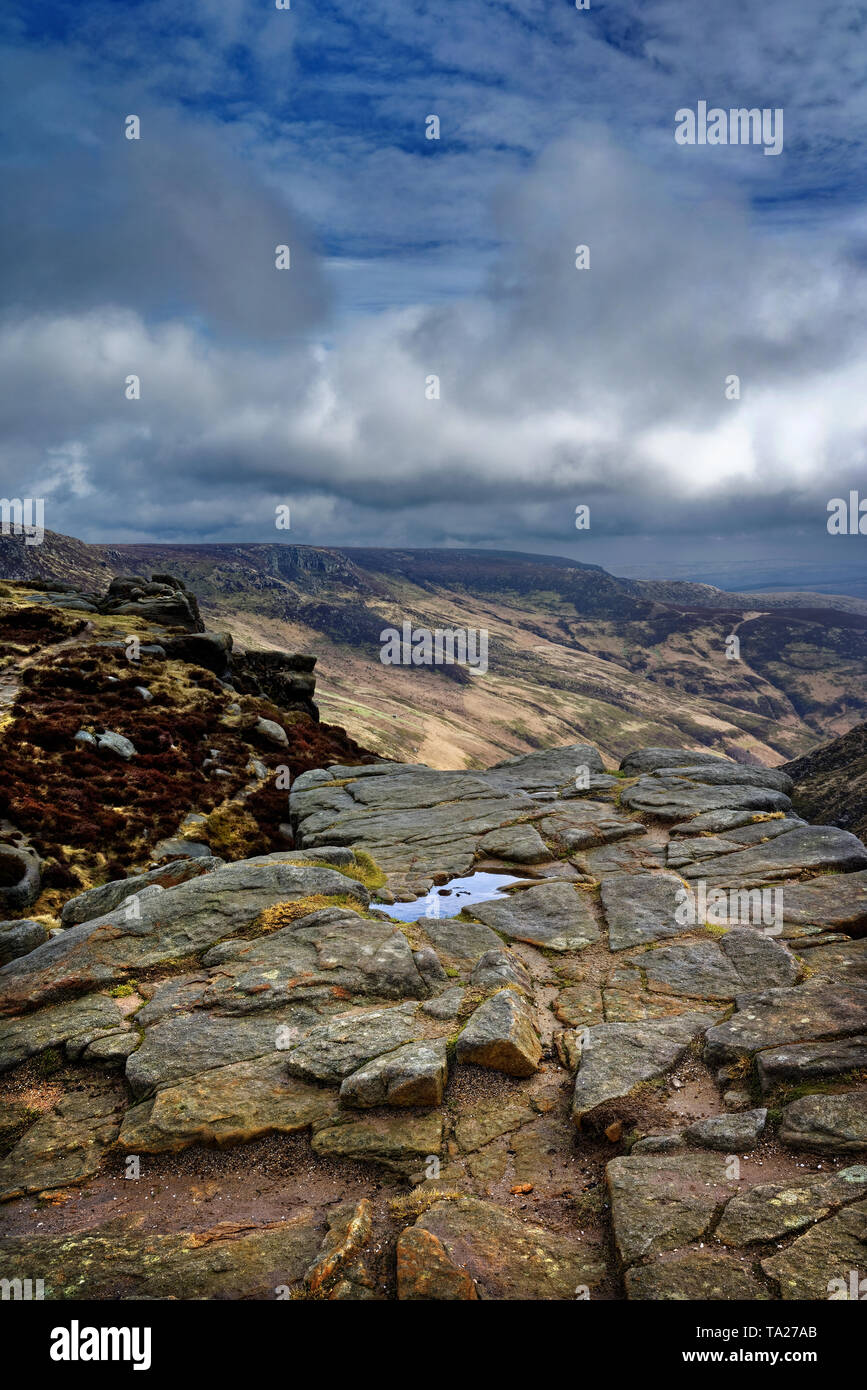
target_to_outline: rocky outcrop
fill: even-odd
[[[168,627],[181,627],[190,632],[202,632],[204,628],[196,599],[180,579],[168,574],[154,574],[149,582],[137,576],[117,576],[111,580],[106,596],[98,601],[98,608],[102,613],[134,616]]]
[[[5,920],[59,914],[70,896],[94,884],[140,874],[158,863],[196,853],[231,859],[250,857],[292,844],[284,787],[290,778],[327,762],[370,762],[373,756],[335,726],[320,724],[314,700],[313,657],[279,652],[252,653],[256,677],[242,652],[237,657],[239,687],[233,686],[233,646],[230,634],[205,631],[192,595],[181,581],[160,573],[150,594],[146,580],[120,577],[105,595],[62,591],[53,580],[8,586],[0,596],[0,741],[4,772],[0,793],[0,915]],[[81,600],[87,611],[68,613],[69,604]],[[18,857],[22,871],[12,878],[12,858]]]
[[[44,925],[36,920],[18,919],[0,923],[0,966],[22,955],[26,955],[47,939],[48,933]]]
[[[588,803],[580,799],[576,784],[578,768],[587,768],[591,791],[596,778],[607,788],[616,780],[604,774],[598,752],[587,745],[575,744],[564,748],[526,756],[483,772],[435,772],[428,768],[382,763],[359,768],[333,767],[296,778],[290,801],[292,815],[305,846],[349,843],[368,849],[387,872],[409,882],[458,875],[471,869],[475,861],[492,858],[489,835],[521,830],[520,864],[526,863],[527,827],[534,828],[545,843],[546,826],[541,823],[557,816],[554,835],[567,825],[587,826]],[[625,817],[616,816],[610,804],[589,803],[589,810],[619,827],[634,824]],[[534,862],[540,862],[537,841],[532,841]]]
[[[39,859],[33,852],[8,845],[0,844],[0,910],[4,915],[21,914],[36,902],[40,891],[41,875]]]
[[[136,1218],[122,1218],[110,1226],[70,1235],[11,1238],[0,1241],[4,1266],[10,1278],[27,1277],[35,1265],[45,1272],[45,1297],[52,1300],[122,1298],[172,1299],[182,1289],[187,1299],[274,1298],[300,1280],[318,1252],[320,1238],[312,1209],[253,1230],[224,1222],[213,1227],[163,1234],[144,1231]]]
[[[832,824],[852,832],[863,840],[867,835],[867,722],[857,725],[842,736],[802,757],[784,765],[783,770],[792,779],[794,804],[799,813],[809,820]]]
[[[230,663],[233,644],[232,638],[228,633],[204,631],[203,627],[199,630],[162,638],[161,645],[167,659],[177,660],[209,670],[222,679],[228,678],[230,673]]]
[[[226,1249],[218,1232],[201,1230],[220,1267],[190,1277],[203,1296],[273,1297],[278,1283],[299,1298],[459,1301],[585,1298],[771,1300],[801,1296],[861,1241],[866,1169],[867,956],[863,845],[838,827],[813,827],[763,797],[788,799],[787,780],[724,761],[643,749],[614,776],[585,744],[520,757],[487,771],[450,773],[386,763],[314,769],[295,779],[289,806],[297,847],[239,860],[185,857],[69,897],[57,927],[0,968],[0,1083],[10,1082],[0,1193],[14,1215],[25,1196],[99,1185],[112,1162],[161,1154],[161,1165],[196,1144],[237,1155],[241,1145],[295,1141],[298,1175],[279,1230],[263,1218]],[[55,1298],[109,1288],[164,1289],[153,1251],[174,1270],[194,1263],[195,1231],[137,1232],[124,1223],[61,1232],[49,1202],[37,1246]],[[5,1271],[19,1268],[23,1249],[14,1236],[0,1242]],[[268,1284],[261,1271],[279,1248],[286,1275]],[[472,870],[496,876],[477,901]],[[46,1100],[38,1077],[64,1077]],[[589,768],[591,785],[576,785],[575,767]],[[758,1181],[772,1153],[774,1181]]]
[[[246,649],[243,653],[234,652],[231,661],[231,682],[241,692],[262,695],[280,708],[302,709],[318,720],[318,709],[314,703],[315,679],[313,673],[316,662],[316,657],[282,651]]]
[[[537,1070],[542,1050],[534,1025],[532,1013],[523,995],[507,988],[497,992],[474,1012],[457,1040],[456,1055],[459,1062],[490,1068],[515,1076],[530,1076]]]

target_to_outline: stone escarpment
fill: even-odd
[[[239,692],[263,696],[282,708],[300,708],[318,720],[318,711],[314,702],[316,657],[277,650],[235,651],[230,633],[206,631],[195,594],[177,576],[156,572],[149,580],[139,576],[117,576],[111,580],[105,593],[92,592],[61,583],[34,579],[14,586],[29,593],[33,604],[52,611],[90,613],[136,620],[159,630],[151,632],[152,655],[203,667],[233,685]]]
[[[867,848],[846,830],[807,824],[792,811],[788,776],[682,750],[642,749],[610,773],[593,747],[575,745],[512,759],[484,772],[438,772],[422,766],[335,763],[297,776],[289,798],[295,848],[226,863],[202,856],[93,889],[65,903],[62,929],[0,969],[0,1064],[6,1084],[0,1188],[12,1229],[0,1244],[7,1277],[39,1267],[49,1296],[280,1297],[355,1299],[827,1299],[830,1282],[863,1265],[867,1176]],[[477,871],[510,875],[505,891],[449,917],[450,880]],[[122,1165],[138,1162],[155,1201],[146,1229]],[[417,921],[399,921],[382,910],[416,900]],[[40,1234],[26,1225],[41,1201]]]
[[[55,914],[77,890],[142,870],[163,859],[193,852],[236,858],[266,853],[291,843],[285,794],[290,777],[328,761],[369,761],[373,757],[337,727],[320,723],[315,700],[314,657],[282,651],[234,651],[231,634],[205,631],[194,595],[170,575],[156,574],[151,582],[132,577],[113,580],[102,597],[36,578],[0,586],[0,751],[5,775],[0,783],[0,922]],[[0,957],[13,948],[1,929]]]
[[[827,821],[849,830],[863,838],[867,835],[867,723],[861,723],[833,741],[786,765],[784,769],[792,778],[794,785],[794,800],[801,814],[810,819]]]
[[[318,721],[319,715],[314,699],[315,679],[313,673],[317,658],[308,655],[271,650],[247,649],[244,653],[233,652],[230,663],[231,681],[235,688],[243,693],[264,696],[278,706],[287,709],[301,709]]]

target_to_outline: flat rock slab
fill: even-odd
[[[502,853],[481,842],[488,836],[509,836],[504,857],[520,862],[537,862],[535,856],[542,853],[535,838],[522,829],[520,839],[512,834],[516,822],[539,809],[539,798],[546,800],[578,795],[575,784],[579,768],[589,768],[590,789],[605,789],[616,780],[604,775],[599,752],[587,745],[577,744],[511,759],[487,771],[441,772],[422,766],[382,765],[373,769],[331,767],[323,777],[307,774],[296,780],[290,795],[291,812],[298,825],[299,843],[305,846],[353,844],[370,851],[387,873],[416,878],[445,873],[452,877],[467,872],[478,855]]]
[[[707,837],[707,840],[723,840],[727,847],[743,849],[763,844],[797,829],[804,829],[807,823],[799,817],[791,815],[767,815],[757,814],[751,823],[736,827],[731,827],[719,836]]]
[[[790,989],[773,989],[762,993],[739,996],[736,1001],[737,1011],[730,1019],[710,1029],[706,1037],[705,1059],[711,1066],[733,1061],[762,1050],[797,1042],[853,1035],[867,1030],[867,989],[846,984],[831,985],[824,977]]]
[[[625,756],[620,762],[620,770],[629,776],[682,766],[686,764],[708,768],[723,767],[736,769],[738,765],[734,761],[715,754],[699,751],[695,752],[665,747],[651,747],[638,750]]]
[[[634,964],[644,972],[649,989],[665,991],[683,995],[728,1000],[749,990],[793,986],[799,972],[798,963],[785,947],[773,939],[749,928],[736,928],[727,932],[719,941],[699,941],[660,947],[634,958]]]
[[[455,1138],[462,1152],[469,1153],[476,1151],[500,1136],[515,1131],[535,1118],[536,1113],[531,1107],[525,1092],[511,1097],[507,1096],[479,1103],[460,1116],[455,1125]]]
[[[727,1205],[715,1233],[718,1239],[727,1245],[741,1246],[781,1239],[813,1225],[835,1208],[867,1196],[867,1167],[862,1165],[845,1169],[829,1178],[803,1182],[760,1184],[741,1194],[736,1194]]]
[[[542,1051],[532,1012],[523,995],[512,989],[506,988],[499,991],[481,1004],[475,1011],[457,1039],[456,1054],[459,1063],[476,1065],[501,1071],[514,1076],[531,1076],[537,1071]]]
[[[726,1176],[727,1166],[723,1155],[673,1153],[616,1158],[606,1166],[607,1180],[611,1198],[613,1227],[617,1248],[625,1266],[658,1253],[700,1240],[707,1235],[718,1210],[733,1194],[736,1183]]]
[[[733,831],[739,828],[761,824],[767,825],[771,823],[768,814],[749,810],[729,809],[720,809],[699,814],[684,822],[670,827],[670,836],[675,837],[697,837],[707,834],[728,836]],[[795,819],[791,816],[786,819]]]
[[[859,1280],[864,1277],[865,1251],[867,1244],[867,1200],[846,1207],[834,1216],[820,1222],[782,1251],[762,1261],[762,1269],[779,1284],[781,1298],[785,1300],[818,1300],[864,1298],[857,1287]],[[851,1291],[851,1271],[856,1271],[856,1292]]]
[[[649,815],[661,820],[678,821],[684,817],[712,811],[730,809],[772,812],[791,810],[791,801],[782,792],[758,786],[743,785],[727,786],[716,786],[662,774],[641,776],[635,784],[622,792],[620,800],[623,807]]]
[[[706,1013],[686,1013],[677,1017],[638,1023],[606,1023],[590,1028],[577,1073],[572,1104],[572,1117],[577,1126],[601,1104],[627,1096],[640,1084],[661,1076],[673,1068],[684,1056],[690,1043],[710,1026],[714,1016]]]
[[[551,859],[551,852],[539,833],[532,825],[520,824],[492,831],[480,838],[477,844],[477,855],[496,858],[520,864],[537,864]]]
[[[63,1095],[52,1110],[35,1121],[0,1165],[0,1202],[28,1193],[80,1184],[96,1172],[106,1150],[117,1138],[126,1102],[112,1090],[93,1093],[82,1090]]]
[[[608,928],[609,944],[611,951],[619,951],[683,933],[687,928],[679,923],[675,915],[683,894],[683,883],[679,877],[670,873],[630,873],[622,872],[603,878],[601,885],[601,903]]]
[[[472,906],[472,912],[482,923],[506,936],[558,951],[579,951],[600,938],[601,933],[595,918],[591,896],[587,891],[557,881],[515,891],[503,899]]]
[[[476,962],[488,952],[502,949],[502,941],[494,931],[480,923],[466,921],[459,918],[437,920],[424,918],[420,920],[419,925],[436,950],[448,957],[465,962]]]
[[[556,1017],[562,1022],[570,1026],[583,1028],[603,1023],[605,1019],[602,993],[598,986],[584,983],[565,988],[558,993],[554,1007]]]
[[[836,827],[805,825],[797,827],[762,844],[702,861],[684,868],[683,876],[687,879],[703,878],[714,885],[744,887],[796,877],[806,871],[815,872],[831,870],[840,873],[864,869],[867,865],[867,849],[857,837]]]
[[[411,1227],[401,1232],[396,1245],[396,1264],[397,1296],[400,1301],[478,1301],[478,1293],[474,1282],[469,1274],[453,1263],[439,1237],[420,1227]]]
[[[508,1300],[575,1300],[577,1288],[593,1289],[607,1274],[604,1262],[583,1249],[579,1240],[520,1221],[491,1203],[468,1197],[453,1201],[439,1201],[418,1219],[415,1227],[436,1235],[453,1265],[471,1275],[481,1299]]]
[[[805,823],[798,818],[782,817],[778,819],[767,818],[757,823],[731,829],[724,833],[713,835],[707,834],[690,838],[670,839],[666,858],[669,867],[679,870],[683,867],[749,848],[763,845],[796,829],[804,829]]]
[[[628,987],[620,988],[606,987],[603,991],[605,1021],[611,1023],[630,1023],[675,1017],[683,1013],[685,1002],[694,1006],[698,1001],[694,999],[685,1001],[682,997],[640,990],[633,981]],[[709,1000],[707,1008],[713,1007]]]
[[[573,789],[579,768],[586,768],[591,776],[605,773],[601,756],[592,745],[576,743],[559,748],[530,753],[506,760],[493,766],[484,776],[490,784],[534,794],[542,791]]]
[[[661,847],[656,849],[649,848],[644,839],[640,837],[627,839],[583,851],[574,851],[571,861],[581,873],[598,882],[608,876],[619,873],[632,874],[640,873],[657,868],[664,868],[664,852]]]
[[[317,1016],[310,1011],[286,1009],[263,1012],[249,1017],[239,1017],[199,1012],[174,1015],[147,1029],[142,1043],[126,1062],[126,1076],[134,1095],[140,1099],[157,1088],[196,1074],[274,1053],[288,1030],[294,1029],[300,1035],[302,1022],[309,1028],[317,1022]]]
[[[629,1156],[638,1156],[642,1154],[663,1154],[681,1150],[684,1146],[684,1137],[681,1131],[672,1130],[649,1134],[638,1140],[632,1146]]]
[[[798,942],[798,949],[802,952],[804,961],[809,967],[812,976],[822,975],[838,979],[845,978],[853,983],[867,985],[867,938],[856,941],[844,941],[834,944],[807,947],[802,943]]]
[[[415,1039],[420,1031],[415,1005],[400,1005],[389,1008],[342,1015],[312,1028],[300,1042],[284,1052],[287,1072],[302,1079],[336,1084],[371,1060]]]
[[[427,1159],[441,1154],[443,1139],[443,1121],[440,1113],[432,1111],[380,1111],[356,1117],[350,1115],[340,1116],[333,1122],[316,1127],[312,1141],[313,1152],[322,1155],[375,1162],[405,1173],[423,1169]]]
[[[328,1120],[338,1111],[337,1093],[287,1076],[282,1053],[203,1072],[160,1090],[154,1098],[127,1110],[117,1143],[128,1153],[177,1152],[194,1143],[236,1144],[276,1132],[291,1134]]]
[[[685,1132],[686,1139],[703,1147],[727,1153],[750,1152],[760,1140],[767,1122],[767,1109],[761,1108],[733,1113],[726,1113],[708,1117],[689,1126]]]
[[[330,791],[327,787],[290,794],[290,807],[298,822],[298,837],[305,850],[321,845],[352,845],[370,852],[386,872],[414,878],[443,873],[451,877],[467,873],[476,858],[478,842],[483,836],[512,823],[538,807],[533,798],[520,792],[499,795],[474,774],[441,774],[427,770],[408,777],[350,778],[346,787]],[[372,797],[370,783],[376,783],[377,798]]]
[[[696,839],[670,840],[667,847],[665,862],[667,867],[678,872],[685,867],[713,858],[718,855],[734,852],[742,847],[721,835],[710,835]]]
[[[44,1273],[46,1300],[124,1299],[275,1299],[280,1288],[299,1281],[318,1250],[319,1238],[313,1210],[301,1210],[270,1226],[251,1232],[228,1223],[204,1231],[164,1234],[141,1230],[145,1218],[122,1218],[93,1229],[54,1236],[33,1235],[0,1241],[0,1258],[6,1278],[30,1278],[35,1268]]]
[[[705,785],[718,786],[733,786],[744,785],[767,788],[790,794],[794,788],[790,775],[775,769],[744,766],[736,763],[716,765],[710,762],[701,763],[671,766],[661,771],[665,779],[674,778],[697,781]]]
[[[446,1039],[410,1043],[371,1061],[345,1078],[338,1093],[342,1104],[358,1108],[368,1108],[382,1105],[393,1106],[435,1106],[441,1104],[448,1073]]]
[[[427,997],[428,987],[405,935],[388,917],[369,920],[348,909],[326,908],[301,918],[283,928],[252,940],[228,940],[205,952],[203,963],[212,968],[203,982],[197,1001],[199,1007],[216,1007],[225,1012],[247,1013],[305,999],[326,998],[340,990],[344,999],[348,994],[393,999]],[[159,992],[141,1018],[151,1018],[159,1004]]]
[[[68,900],[61,911],[61,922],[64,927],[69,927],[101,916],[114,910],[129,897],[154,884],[164,888],[172,887],[189,879],[199,877],[223,866],[224,861],[218,857],[197,857],[162,865],[147,872],[107,883],[88,890]]]
[[[264,910],[281,902],[320,896],[346,897],[366,907],[370,896],[360,883],[330,868],[300,867],[275,855],[235,863],[164,890],[154,884],[110,913],[73,926],[0,970],[0,1012],[11,1013],[28,1011],[74,990],[81,991],[117,982],[138,970],[202,951],[253,924]],[[139,908],[139,915],[127,914],[132,901]]]
[[[836,1154],[867,1153],[867,1091],[838,1094],[815,1094],[802,1097],[784,1108],[779,1134],[780,1142],[794,1148],[802,1148],[822,1153]]]
[[[728,1256],[702,1251],[694,1251],[663,1258],[652,1264],[633,1267],[625,1275],[625,1289],[628,1300],[677,1301],[705,1302],[710,1301],[768,1301],[771,1296],[764,1284],[752,1273],[750,1267]]]
[[[785,1047],[773,1048],[757,1053],[756,1060],[758,1075],[763,1094],[768,1094],[780,1087],[840,1077],[852,1072],[867,1071],[867,1033],[859,1035],[812,1043],[794,1044]]]
[[[784,921],[786,925],[821,925],[831,930],[839,929],[855,932],[867,931],[867,870],[855,870],[844,874],[824,875],[808,882],[787,885],[784,896]]]
[[[566,803],[558,802],[551,806],[551,812],[538,822],[541,831],[560,853],[580,851],[603,846],[625,839],[647,835],[647,828],[640,822],[617,816],[609,803],[576,801]]]
[[[63,1046],[69,1039],[92,1038],[102,1033],[116,1032],[125,1025],[123,1012],[115,1000],[104,994],[97,993],[11,1020],[0,1021],[0,1072],[6,1071],[32,1056],[51,1048]]]

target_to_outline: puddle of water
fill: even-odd
[[[466,877],[456,878],[443,885],[431,889],[427,895],[410,902],[399,902],[392,905],[372,904],[371,910],[381,912],[400,921],[413,922],[425,918],[439,919],[455,917],[466,907],[480,902],[502,897],[502,890],[509,885],[522,881],[519,877],[500,873],[477,872]]]

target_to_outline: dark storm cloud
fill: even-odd
[[[795,3],[701,11],[678,0],[618,7],[621,22],[533,1],[517,12],[488,0],[468,0],[444,22],[428,6],[377,0],[354,17],[335,7],[276,16],[242,1],[202,5],[181,24],[164,4],[135,12],[86,4],[74,39],[16,44],[10,97],[19,143],[6,168],[2,239],[0,484],[5,495],[45,495],[48,526],[94,539],[288,539],[325,544],[483,544],[574,553],[625,536],[670,555],[669,536],[692,543],[727,534],[825,545],[825,503],[863,478],[867,422],[866,225],[853,150],[867,126],[856,14]],[[787,106],[785,154],[770,160],[758,149],[677,148],[673,112],[698,100]],[[443,113],[443,140],[433,149],[421,135],[427,112]],[[274,531],[275,506],[292,505],[292,533]],[[592,532],[576,536],[576,504],[591,505]],[[292,271],[274,270],[274,245],[291,244]],[[142,141],[124,140],[124,116],[141,116]],[[590,270],[575,270],[575,245],[590,245]],[[123,396],[128,374],[141,377],[141,401]],[[741,378],[740,400],[725,397],[729,376]],[[425,382],[436,374],[441,398],[426,399]],[[329,316],[329,285],[342,311]]]
[[[91,84],[69,89],[60,103],[55,84],[62,73],[56,61],[16,62],[7,51],[5,99],[9,119],[17,119],[20,142],[16,158],[7,162],[3,172],[4,195],[0,209],[0,305],[7,316],[77,313],[112,305],[130,308],[153,320],[176,318],[197,321],[211,333],[271,342],[305,334],[326,312],[329,295],[318,257],[311,248],[312,233],[285,198],[274,192],[239,154],[237,134],[230,128],[218,129],[153,107],[145,92],[121,87],[96,95]],[[290,245],[292,270],[283,274],[275,268],[275,246]],[[125,138],[128,115],[140,117],[141,139]],[[52,95],[39,102],[40,88]]]

